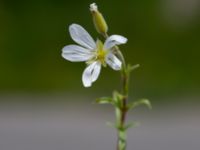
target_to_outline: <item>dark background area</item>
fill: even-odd
[[[58,92],[69,92],[73,93],[82,92],[90,94],[96,92],[110,93],[114,88],[119,87],[118,81],[119,79],[119,74],[109,68],[103,69],[99,79],[89,90],[82,87],[81,77],[85,64],[83,63],[71,63],[64,60],[61,56],[61,50],[63,46],[74,43],[71,39],[68,32],[68,26],[73,23],[77,23],[83,26],[95,39],[99,36],[94,29],[89,8],[91,1],[83,0],[76,1],[58,0],[30,0],[28,1],[0,0],[0,62],[0,89],[1,93],[11,93],[26,92],[31,93]],[[130,41],[125,45],[121,46],[122,51],[129,63],[134,64],[140,63],[141,67],[133,73],[131,87],[132,91],[136,96],[159,97],[165,97],[184,94],[193,95],[199,94],[200,84],[200,68],[199,70],[200,63],[199,59],[200,53],[200,5],[198,0],[186,0],[182,1],[178,0],[154,0],[150,1],[146,0],[141,1],[137,0],[128,0],[126,1],[97,1],[100,10],[104,15],[109,26],[109,34],[117,34],[124,35]]]

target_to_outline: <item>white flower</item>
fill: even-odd
[[[99,40],[95,42],[89,34],[84,28],[77,24],[74,24],[70,25],[69,30],[71,37],[77,44],[81,45],[82,46],[74,45],[69,45],[65,46],[62,50],[62,57],[72,62],[80,62],[85,61],[88,65],[84,71],[82,77],[82,81],[84,86],[86,87],[90,87],[94,81],[96,81],[100,73],[101,67],[101,65],[106,66],[107,63],[112,69],[116,70],[120,70],[121,68],[122,62],[112,53],[111,49],[116,45],[124,44],[128,41],[125,37],[118,35],[113,35],[107,38],[104,44]]]

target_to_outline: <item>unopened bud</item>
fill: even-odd
[[[90,5],[90,10],[92,14],[93,18],[93,20],[95,27],[98,33],[99,32],[101,34],[106,35],[107,31],[108,31],[108,27],[106,22],[103,16],[98,10],[98,8],[96,4],[94,3]]]

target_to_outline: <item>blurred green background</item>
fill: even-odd
[[[63,59],[61,55],[61,50],[65,45],[74,44],[68,32],[69,24],[76,23],[82,25],[96,40],[99,36],[94,28],[88,5],[95,1],[89,0],[0,0],[0,134],[0,150],[25,150],[29,149],[40,150],[79,150],[90,150],[115,149],[116,136],[114,130],[105,126],[105,121],[114,121],[114,113],[112,108],[108,106],[92,105],[93,99],[103,96],[110,96],[114,89],[120,89],[120,74],[108,67],[103,68],[99,78],[91,88],[84,88],[81,79],[82,73],[85,67],[85,63],[72,63]],[[141,121],[141,127],[129,131],[128,137],[128,149],[169,150],[200,150],[199,142],[200,136],[199,104],[200,94],[200,0],[118,0],[114,1],[104,0],[95,0],[109,25],[109,34],[119,34],[128,38],[128,43],[120,47],[127,61],[132,64],[138,64],[142,66],[133,72],[130,86],[130,100],[135,100],[139,98],[149,98],[153,106],[151,111],[144,107],[137,108],[137,110],[129,113],[127,121]]]
[[[81,76],[85,67],[85,63],[71,63],[65,60],[61,56],[61,50],[63,46],[74,43],[71,39],[68,32],[68,26],[73,23],[77,23],[81,25],[96,39],[98,35],[94,29],[89,8],[89,4],[93,2],[89,0],[75,0],[71,1],[65,0],[17,0],[0,0],[0,69],[0,93],[42,93],[59,92],[75,94],[81,94],[100,96],[111,93],[113,89],[119,88],[119,74],[109,68],[103,69],[99,79],[93,84],[92,88],[87,89],[82,86]],[[103,13],[109,26],[109,34],[117,34],[124,35],[130,41],[125,45],[121,46],[124,55],[129,63],[134,64],[138,63],[142,66],[132,74],[131,87],[131,95],[138,97],[159,98],[155,100],[162,100],[161,97],[184,96],[192,96],[199,95],[200,85],[200,62],[199,58],[200,54],[200,2],[197,0],[182,1],[178,0],[132,0],[118,1],[96,0],[100,10]]]

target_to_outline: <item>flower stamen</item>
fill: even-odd
[[[96,56],[96,60],[100,61],[103,66],[106,66],[105,58],[107,54],[107,52],[104,48],[103,43],[99,40],[98,39],[96,43],[97,47],[96,53],[97,51]]]

